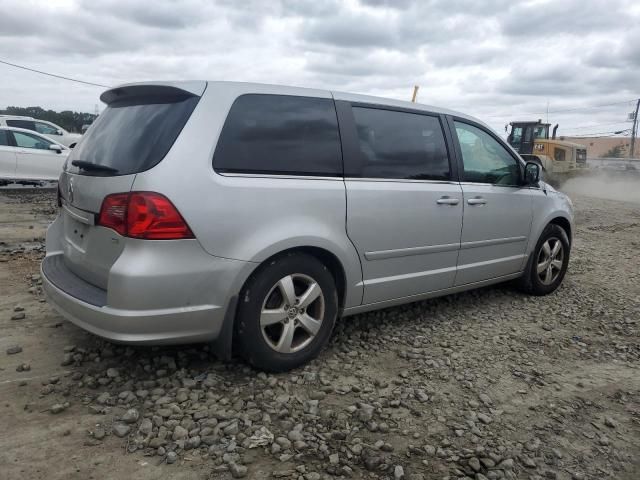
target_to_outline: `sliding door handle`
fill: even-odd
[[[474,197],[476,198],[471,198],[467,200],[467,203],[470,205],[483,205],[487,203],[486,199],[485,199],[481,197]]]
[[[442,205],[456,205],[459,203],[459,199],[446,196],[443,196],[437,200],[437,204]]]

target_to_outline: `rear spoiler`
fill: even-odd
[[[136,97],[181,97],[202,96],[207,86],[207,82],[201,81],[195,81],[191,82],[171,82],[162,84],[154,83],[141,83],[127,84],[109,89],[101,94],[100,100],[108,105],[116,101],[121,101]]]

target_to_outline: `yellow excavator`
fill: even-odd
[[[587,149],[584,145],[556,139],[557,123],[553,128],[551,138],[549,134],[550,124],[539,121],[520,121],[512,122],[504,128],[506,132],[510,126],[507,141],[521,156],[524,160],[539,163],[541,167],[545,178],[559,183],[587,168]]]

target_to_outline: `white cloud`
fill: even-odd
[[[457,109],[476,115],[497,128],[515,118],[534,118],[550,104],[550,111],[619,101],[640,96],[640,10],[633,0],[548,1],[406,0],[311,0],[233,1],[185,0],[148,2],[143,0],[81,0],[60,2],[17,0],[5,0],[0,18],[1,59],[109,86],[128,81],[175,79],[224,79],[300,85],[409,99],[414,84],[421,85],[418,101]],[[93,111],[101,89],[58,80],[0,65],[0,108],[10,105]],[[622,121],[631,105],[618,105],[585,111],[550,114],[549,119],[569,131],[572,126]]]

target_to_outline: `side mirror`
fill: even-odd
[[[56,132],[56,135],[62,136],[63,135],[63,131],[58,129]]]
[[[62,147],[56,144],[51,144],[48,149],[54,151],[59,154],[62,153]]]
[[[541,169],[539,164],[534,162],[526,162],[525,168],[524,181],[525,185],[536,185],[540,182],[540,177]]]

